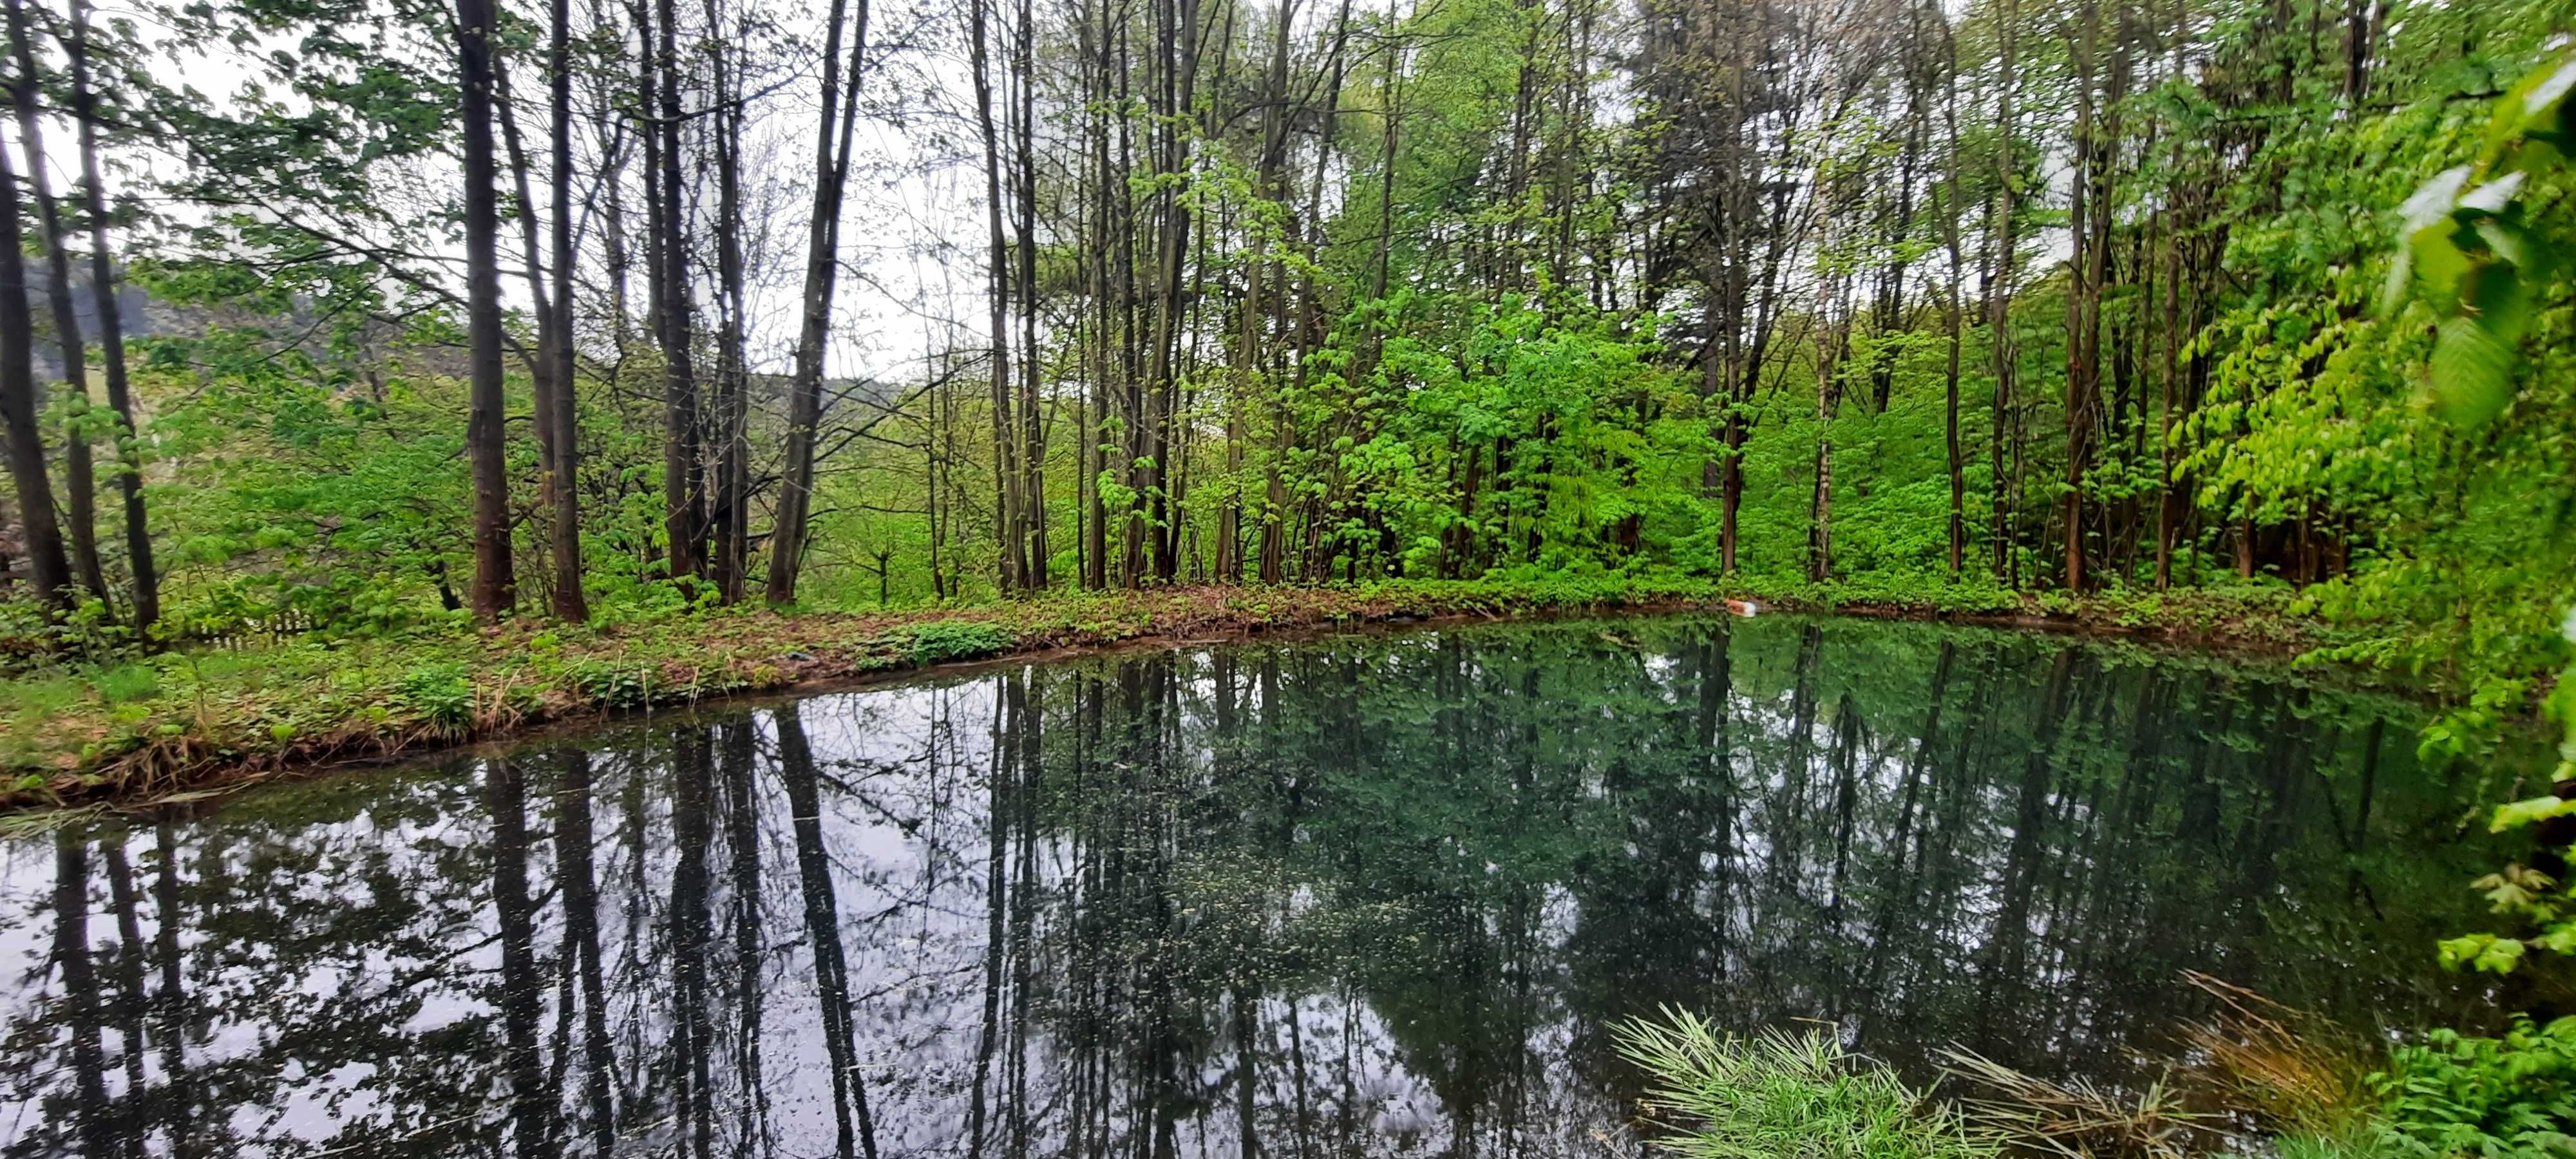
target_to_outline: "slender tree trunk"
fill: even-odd
[[[1025,549],[1022,585],[1033,592],[1048,587],[1050,563],[1044,471],[1046,460],[1044,429],[1040,420],[1041,369],[1038,346],[1037,201],[1037,168],[1034,127],[1037,80],[1034,70],[1037,30],[1031,0],[1020,0],[1013,72],[1018,101],[1014,117],[1016,142],[1016,246],[1020,340],[1020,386],[1017,405],[1019,453],[1023,476],[1021,496]]]
[[[558,319],[548,282],[544,245],[532,190],[531,165],[518,122],[517,104],[506,59],[495,59],[496,109],[515,192],[525,281],[537,326],[537,349],[532,355],[523,344],[517,347],[532,379],[532,426],[539,448],[540,509],[537,518],[546,538],[546,554],[551,556],[555,537],[551,525],[556,504],[554,468],[558,453],[556,393],[557,349],[562,339],[557,330]],[[560,573],[549,559],[549,579]]]
[[[1999,74],[1996,213],[1996,275],[1987,305],[1989,338],[1995,381],[1992,409],[1991,480],[1993,571],[1998,580],[2006,578],[2015,570],[2012,559],[2014,547],[2010,527],[2012,496],[2006,485],[2005,448],[2008,416],[2014,404],[2015,351],[2010,332],[2010,308],[2017,261],[2014,214],[2018,175],[2012,158],[2020,79],[2016,59],[2019,19],[2018,0],[2005,0],[2006,11],[1999,23],[2003,33]]]
[[[494,60],[497,20],[491,0],[457,0],[461,109],[464,142],[465,212],[468,288],[470,396],[467,446],[474,491],[475,573],[470,600],[475,616],[488,623],[496,620],[515,603],[504,435],[503,337],[498,264],[498,214],[493,132]]]
[[[2068,266],[2074,277],[2068,294],[2067,479],[2061,519],[2064,539],[2064,579],[2069,591],[2082,592],[2089,586],[2085,540],[2086,515],[2085,478],[2091,467],[2102,421],[2100,389],[2101,300],[2108,267],[2110,167],[2114,145],[2107,144],[2094,88],[2099,62],[2100,19],[2098,5],[2088,0],[2080,6],[2073,152],[2077,163],[2073,192],[2071,233],[2075,247]]]
[[[658,117],[646,130],[659,138],[658,297],[659,336],[664,362],[664,523],[671,577],[696,576],[703,572],[703,487],[697,390],[692,349],[692,293],[688,271],[688,241],[681,194],[682,169],[680,162],[682,108],[675,6],[672,0],[658,0],[654,17],[659,44],[647,47],[648,98],[646,108],[658,107]]]
[[[813,201],[809,222],[799,335],[794,357],[785,448],[785,472],[775,510],[766,598],[773,606],[793,603],[807,539],[823,383],[823,365],[839,262],[838,242],[864,58],[869,10],[867,0],[857,2],[855,29],[850,32],[846,71],[840,61],[849,0],[832,0],[825,33],[822,109],[817,119]]]
[[[580,527],[578,424],[575,402],[577,364],[573,309],[574,209],[572,195],[572,142],[570,24],[569,0],[551,0],[549,38],[551,149],[550,161],[552,310],[554,315],[553,389],[548,402],[554,411],[551,425],[557,436],[548,470],[553,507],[551,555],[555,573],[552,595],[553,609],[558,619],[577,623],[587,619]]]
[[[69,521],[70,561],[84,589],[104,603],[109,597],[96,539],[95,484],[87,416],[89,395],[83,343],[73,306],[65,232],[50,183],[39,114],[38,71],[23,0],[7,0],[8,30],[16,66],[10,95],[28,165],[27,180],[37,208],[47,254],[47,294],[61,349],[63,377],[72,401],[64,444],[66,514]]]
[[[1944,17],[1935,16],[1942,27],[1948,59],[1944,116],[1948,148],[1947,189],[1943,211],[1944,237],[1949,266],[1948,292],[1945,307],[1948,334],[1945,385],[1945,452],[1949,488],[1948,537],[1948,567],[1954,581],[1963,570],[1966,541],[1964,505],[1965,482],[1960,423],[1963,327],[1959,128],[1958,123],[1958,50]]]
[[[995,516],[1000,590],[1009,595],[1027,590],[1028,563],[1023,508],[1025,478],[1021,472],[1015,427],[1010,354],[1009,306],[1013,281],[1004,224],[999,133],[996,128],[989,37],[988,0],[970,0],[970,53],[979,133],[982,145],[988,239],[987,292],[991,378],[991,399],[996,503]]]
[[[718,198],[716,229],[718,278],[717,413],[713,435],[718,442],[711,514],[715,537],[715,577],[721,602],[738,603],[745,595],[748,561],[748,376],[745,315],[748,308],[742,228],[746,209],[740,192],[743,119],[740,70],[731,59],[731,35],[724,29],[718,0],[706,0],[704,8],[710,31],[709,52],[716,106],[710,120]]]
[[[1090,151],[1089,172],[1087,287],[1089,299],[1088,404],[1080,430],[1077,461],[1083,502],[1082,586],[1095,591],[1107,588],[1108,512],[1099,481],[1108,468],[1107,420],[1113,392],[1115,325],[1110,273],[1115,263],[1110,250],[1114,239],[1107,102],[1110,89],[1109,17],[1107,0],[1085,0],[1080,24],[1087,77],[1084,93],[1090,109],[1085,122]]]
[[[1818,359],[1816,393],[1817,442],[1814,453],[1810,520],[1809,579],[1820,583],[1831,579],[1833,547],[1831,521],[1833,464],[1832,428],[1840,393],[1839,381],[1851,324],[1850,286],[1844,275],[1834,275],[1840,283],[1840,301],[1828,307],[1837,311],[1822,342]]]
[[[1145,460],[1150,464],[1147,496],[1152,566],[1155,577],[1168,584],[1177,577],[1177,497],[1169,485],[1179,382],[1175,365],[1183,305],[1183,274],[1192,235],[1192,203],[1167,182],[1158,182],[1157,295],[1147,391]],[[1155,172],[1174,179],[1189,172],[1192,134],[1182,123],[1195,109],[1196,78],[1200,55],[1200,0],[1160,0],[1155,6],[1164,25],[1160,37],[1158,143]]]

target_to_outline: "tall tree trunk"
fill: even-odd
[[[497,22],[492,0],[457,0],[457,27],[464,157],[470,384],[467,448],[474,490],[475,575],[470,600],[475,616],[488,623],[496,620],[515,603],[504,435],[503,341],[498,262],[499,229],[493,132],[494,58]]]
[[[748,561],[748,377],[745,315],[748,308],[742,229],[741,161],[743,118],[740,70],[730,58],[732,41],[742,30],[729,34],[722,26],[722,10],[717,0],[705,0],[715,105],[710,119],[718,197],[716,228],[718,277],[717,412],[712,436],[718,441],[710,513],[715,535],[715,578],[721,602],[738,603],[745,595]]]
[[[2074,246],[2069,265],[2073,281],[2068,294],[2066,409],[2068,462],[2062,521],[2065,586],[2071,591],[2087,590],[2085,477],[2090,470],[2102,420],[2100,389],[2101,300],[2107,271],[2111,151],[2097,106],[2095,80],[2099,63],[2100,18],[2098,4],[2088,0],[2080,5],[2073,153],[2076,161],[2070,230]]]
[[[1851,327],[1851,289],[1848,275],[1836,274],[1830,278],[1839,283],[1838,300],[1827,305],[1836,315],[1828,323],[1828,333],[1821,337],[1817,369],[1816,398],[1817,440],[1814,452],[1808,560],[1809,579],[1820,583],[1831,579],[1833,550],[1831,520],[1833,455],[1832,428],[1840,393],[1839,381]]]
[[[799,332],[794,355],[785,448],[784,476],[775,510],[765,599],[774,606],[793,603],[808,534],[823,383],[823,366],[839,263],[838,242],[866,44],[869,0],[857,0],[856,27],[849,36],[846,76],[840,58],[849,0],[832,0],[825,30],[823,101],[817,120],[813,199],[809,222]]]
[[[1168,584],[1177,577],[1177,499],[1169,485],[1178,385],[1176,359],[1184,297],[1183,274],[1192,237],[1193,214],[1190,202],[1170,182],[1187,174],[1191,166],[1191,142],[1195,134],[1184,123],[1195,109],[1196,78],[1201,55],[1200,0],[1160,0],[1154,5],[1160,19],[1156,158],[1158,225],[1154,248],[1158,265],[1154,324],[1147,379],[1145,427],[1151,560],[1155,577]]]
[[[557,331],[558,316],[549,285],[542,232],[532,188],[531,165],[516,115],[518,97],[513,93],[507,59],[495,59],[496,111],[516,196],[524,278],[536,319],[537,347],[532,354],[524,344],[515,344],[532,380],[532,426],[539,448],[540,508],[537,521],[544,530],[548,555],[556,540],[551,525],[556,502],[556,482],[553,471],[559,448],[556,428],[557,350],[564,338]],[[559,571],[549,560],[549,585]]]
[[[1945,447],[1949,494],[1947,563],[1953,580],[1961,577],[1966,541],[1964,506],[1964,468],[1960,427],[1963,326],[1960,173],[1957,46],[1944,18],[1936,15],[1947,49],[1946,96],[1944,118],[1949,153],[1943,214],[1944,238],[1949,264],[1948,292],[1945,307],[1948,334],[1945,385]]]
[[[572,195],[572,142],[570,24],[569,0],[551,0],[549,38],[551,153],[550,159],[552,308],[554,333],[551,404],[556,440],[547,472],[552,480],[551,558],[555,569],[552,596],[554,615],[570,623],[587,620],[580,524],[578,425],[575,402],[577,361],[574,335],[573,282],[575,220]]]
[[[39,116],[38,69],[23,0],[7,0],[8,33],[16,66],[10,95],[28,165],[27,178],[36,206],[47,255],[47,295],[60,344],[63,377],[72,400],[64,443],[66,515],[69,521],[70,561],[84,589],[104,603],[109,597],[96,539],[95,484],[87,416],[89,395],[83,342],[73,305],[65,231],[51,187]]]
[[[1009,308],[1013,282],[1005,233],[999,133],[996,128],[989,37],[988,0],[970,0],[970,56],[979,133],[982,145],[988,239],[987,292],[991,378],[991,398],[996,504],[994,521],[998,543],[998,587],[1008,595],[1027,590],[1028,563],[1023,510],[1024,477],[1020,471],[1013,402],[1010,351]]]
[[[646,69],[650,77],[647,108],[658,106],[658,114],[646,129],[659,138],[658,295],[659,336],[664,362],[664,523],[671,577],[695,576],[703,572],[704,488],[696,379],[692,348],[692,292],[688,271],[688,243],[681,191],[680,147],[683,113],[674,0],[657,0],[655,15],[657,45],[648,46]]]
[[[1088,169],[1086,288],[1089,301],[1086,360],[1087,402],[1079,429],[1077,461],[1082,518],[1081,586],[1092,591],[1107,587],[1108,511],[1099,480],[1108,467],[1107,421],[1113,390],[1115,319],[1111,294],[1113,220],[1107,103],[1110,90],[1109,16],[1107,0],[1085,0],[1079,18],[1087,113],[1084,126],[1089,150]]]
[[[2018,256],[2014,216],[2017,177],[2013,149],[2020,81],[2016,59],[2019,12],[2018,0],[2005,0],[2006,11],[1999,23],[2003,33],[1999,73],[1996,211],[1993,218],[1996,241],[1996,274],[1987,302],[1989,339],[1995,382],[1992,406],[1991,479],[1990,480],[1994,577],[2004,579],[2014,571],[2011,526],[2012,495],[2006,484],[2005,449],[2008,416],[2014,404],[2015,353],[2010,331],[2010,309]]]
[[[1020,386],[1018,400],[1019,455],[1023,476],[1021,499],[1025,546],[1023,586],[1032,592],[1048,587],[1049,552],[1044,472],[1046,460],[1044,429],[1040,420],[1041,370],[1037,338],[1038,294],[1036,214],[1038,193],[1034,127],[1036,79],[1034,71],[1037,32],[1031,0],[1020,0],[1013,72],[1018,100],[1015,114],[1017,207],[1016,247],[1020,336]]]

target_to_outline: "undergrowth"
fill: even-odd
[[[2001,1151],[1999,1140],[1944,1106],[1927,1102],[1883,1065],[1853,1056],[1823,1029],[1796,1035],[1772,1030],[1749,1039],[1728,1038],[1688,1012],[1668,1011],[1663,1022],[1636,1020],[1615,1028],[1620,1052],[1652,1078],[1645,1105],[1666,1133],[1658,1141],[1667,1149],[1697,1159],[1990,1159]]]
[[[2487,1039],[2441,1030],[2380,1044],[2216,980],[2193,974],[2187,980],[2221,1000],[2214,1018],[2182,1028],[2183,1054],[2160,1061],[2164,1078],[2122,1091],[2030,1075],[1964,1050],[1948,1050],[1940,1095],[1908,1085],[1885,1066],[1853,1053],[1826,1029],[1793,1036],[1772,1030],[1748,1039],[1724,1036],[1694,1014],[1671,1010],[1614,1027],[1619,1050],[1649,1081],[1643,1106],[1659,1147],[1698,1159],[1984,1159],[2004,1155],[2060,1156],[2066,1159],[2568,1159],[2576,1143],[2576,1016],[2541,1025],[2518,1016],[2507,1034]]]

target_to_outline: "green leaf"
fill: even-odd
[[[2512,396],[2510,373],[2513,353],[2479,318],[2454,317],[2441,324],[2429,367],[2436,408],[2446,420],[2461,427],[2476,428],[2490,421],[2505,409]]]
[[[2537,823],[2555,817],[2576,814],[2576,799],[2564,799],[2554,796],[2544,796],[2510,803],[2498,807],[2491,823],[2490,832],[2501,832]]]
[[[2468,968],[2500,974],[2510,973],[2519,962],[2526,948],[2523,943],[2491,934],[2478,933],[2444,940],[2439,943],[2439,959],[2446,968]]]
[[[2447,221],[2413,235],[2408,247],[2415,283],[2436,306],[2447,313],[2455,307],[2459,298],[2461,281],[2471,271],[2473,263],[2454,240],[2456,228]]]
[[[2472,167],[2463,165],[2446,170],[2427,181],[2401,207],[2401,223],[2398,233],[2399,240],[2410,242],[2427,228],[2448,217],[2456,205],[2472,174]]]

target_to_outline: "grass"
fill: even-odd
[[[2367,1091],[2339,1089],[2333,1093],[2361,1100],[2325,1116],[2316,1104],[2301,1105],[2303,1129],[2265,1137],[2286,1124],[2272,1116],[2283,1096],[2267,1096],[2252,1103],[2222,1098],[2213,1109],[2187,1109],[2179,1088],[2157,1081],[2140,1090],[2114,1092],[2085,1083],[2044,1080],[1962,1050],[1947,1051],[1943,1098],[1908,1085],[1887,1067],[1847,1051],[1829,1028],[1793,1035],[1773,1029],[1750,1038],[1725,1037],[1693,1014],[1667,1008],[1657,1019],[1636,1019],[1613,1027],[1619,1052],[1649,1078],[1643,1106],[1656,1148],[1696,1159],[2001,1159],[2004,1155],[2085,1159],[2435,1159],[2484,1155],[2497,1159],[2543,1159],[2542,1151],[2408,1148]],[[2252,1025],[2252,1051],[2286,1048],[2313,1059],[2350,1041],[2303,1047],[2293,1042],[2298,1028],[2323,1025],[2242,990],[2227,990],[2240,1004],[2200,1029],[2233,1038]],[[2241,1095],[2282,1071],[2266,1068],[2217,1093]],[[2307,1076],[2296,1076],[2291,1102],[2322,1094]],[[2205,1063],[2177,1064],[2191,1078]]]
[[[1972,1052],[1955,1048],[1945,1053],[1949,1072],[1972,1089],[1959,1105],[1964,1118],[1997,1137],[2011,1140],[2019,1151],[2077,1159],[2185,1159],[2210,1153],[2209,1143],[2216,1135],[2214,1117],[2185,1108],[2178,1091],[2160,1080],[2133,1092],[2108,1091],[2084,1080],[2052,1081],[2016,1070]]]
[[[2005,1155],[2090,1159],[2564,1159],[2576,1150],[2576,1015],[2541,1025],[2518,1013],[2510,1032],[2490,1039],[2441,1030],[2389,1040],[2364,1035],[2203,974],[2183,978],[2218,1001],[2213,1015],[2180,1026],[2179,1055],[2139,1054],[2166,1076],[2129,1090],[2041,1078],[1955,1047],[1944,1052],[1943,1097],[1909,1087],[1886,1067],[1847,1052],[1830,1030],[1730,1039],[1693,1015],[1674,1010],[1613,1027],[1619,1052],[1649,1077],[1644,1104],[1661,1148],[1699,1159],[1991,1159]]]
[[[1723,1037],[1694,1015],[1668,1010],[1662,1022],[1631,1021],[1616,1028],[1620,1052],[1652,1076],[1645,1102],[1656,1122],[1671,1132],[1656,1139],[1661,1148],[1698,1159],[1991,1159],[2001,1153],[2002,1140],[1913,1091],[1885,1066],[1848,1054],[1828,1031],[1813,1030],[1798,1036],[1772,1030],[1747,1040]]]
[[[1619,609],[1712,607],[1723,598],[1752,598],[1772,607],[2074,628],[2184,640],[2276,647],[2311,639],[2277,598],[2201,592],[2142,605],[2136,597],[2106,596],[2049,605],[1977,585],[1763,585],[1613,574],[1520,581],[1391,581],[1330,588],[1193,587],[1110,593],[1061,593],[1015,602],[860,613],[717,609],[571,627],[526,619],[483,630],[435,626],[387,636],[306,637],[240,651],[198,650],[26,671],[0,687],[0,809],[151,799],[196,792],[332,760],[380,756],[499,736],[523,726],[591,714],[875,676],[1022,652],[1150,639],[1177,640],[1437,617],[1503,617]]]

